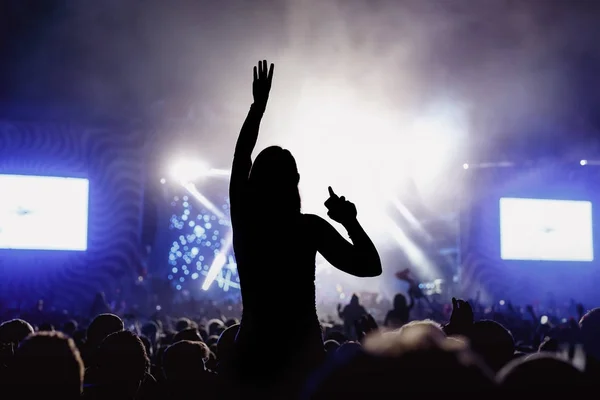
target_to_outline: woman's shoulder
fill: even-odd
[[[308,229],[312,230],[313,232],[326,230],[330,225],[325,219],[317,215],[313,214],[301,214],[301,220],[302,225]]]
[[[302,213],[301,216],[301,220],[304,222],[311,224],[320,224],[327,223],[323,218],[317,215],[313,214],[308,214]]]

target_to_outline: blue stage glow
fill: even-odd
[[[218,209],[223,210],[226,219],[221,219],[192,198],[174,196],[171,202],[172,210],[169,229],[174,232],[173,240],[168,257],[170,268],[168,278],[173,281],[176,289],[195,291],[199,290],[216,256],[220,254],[221,248],[225,245],[231,230],[231,224],[229,218],[229,203],[228,198],[222,199],[222,205],[216,204]],[[239,289],[239,279],[232,249],[228,251],[226,263],[215,279],[213,285],[225,291]]]

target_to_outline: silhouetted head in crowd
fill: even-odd
[[[354,306],[358,306],[359,304],[359,298],[357,294],[353,294],[352,296],[349,304]]]
[[[92,321],[87,330],[87,344],[92,347],[97,347],[108,336],[113,333],[123,331],[124,327],[123,321],[117,316],[113,314],[100,314]]]
[[[344,333],[337,330],[332,330],[327,333],[326,338],[332,340],[333,340],[341,344],[342,344],[348,341],[348,338]]]
[[[224,324],[221,320],[217,319],[212,319],[207,323],[209,335],[220,335],[223,331],[225,329],[225,325]]]
[[[166,379],[170,381],[192,381],[200,379],[205,370],[205,362],[208,358],[210,353],[208,348],[204,343],[188,341],[183,340],[175,343],[167,348],[163,354],[162,363],[162,368]]]
[[[221,334],[217,343],[217,349],[216,353],[218,362],[219,372],[224,372],[221,370],[227,369],[229,360],[231,360],[235,350],[235,341],[240,325],[236,324],[224,330]]]
[[[65,322],[62,328],[62,332],[71,337],[73,337],[74,333],[76,332],[78,327],[78,323],[74,320],[68,320],[70,321]]]
[[[340,343],[334,340],[328,340],[324,342],[324,347],[327,354],[334,352],[340,347]]]
[[[13,319],[0,324],[0,343],[7,344],[11,344],[15,346],[29,335],[34,332],[33,327],[27,322],[21,319]]]
[[[177,342],[185,340],[186,341],[198,342],[202,342],[202,339],[198,330],[199,329],[193,328],[187,328],[185,329],[180,331],[175,335],[173,339],[173,343],[177,343]]]
[[[435,327],[430,324],[420,324],[402,333],[398,331],[372,335],[367,338],[362,350],[351,352],[341,352],[345,345],[341,347],[332,361],[333,365],[329,372],[322,376],[310,390],[313,396],[306,396],[314,400],[340,398],[405,398],[408,393],[415,394],[419,399],[430,395],[436,397],[453,393],[471,392],[480,396],[485,394],[494,387],[493,375],[463,343],[448,339]]]
[[[126,393],[130,396],[134,395],[137,391],[147,372],[150,364],[144,345],[138,336],[131,332],[127,331],[120,331],[109,335],[103,340],[98,349],[96,377],[99,384],[105,387],[122,393]]]
[[[406,298],[402,293],[401,295],[400,293],[395,295],[394,299],[393,304],[394,309],[399,310],[401,310],[407,308],[407,302]]]
[[[300,178],[295,159],[289,151],[278,146],[270,146],[260,152],[254,161],[249,178],[249,197],[254,210],[268,210],[268,215],[278,216],[292,216],[300,213],[301,203],[298,185]]]
[[[239,324],[239,320],[235,318],[229,318],[225,323],[225,327],[227,328],[237,324]]]
[[[585,314],[582,318],[579,324],[580,326],[581,337],[583,342],[586,353],[591,357],[600,362],[600,308],[595,308]]]
[[[154,353],[152,344],[148,338],[144,336],[140,336],[140,340],[141,340],[146,350],[148,357],[152,358],[153,354]]]
[[[153,321],[149,321],[143,325],[141,329],[141,333],[151,341],[154,345],[157,341],[159,336],[159,329],[158,325],[154,322]]]
[[[20,344],[15,353],[13,368],[15,382],[20,386],[20,397],[27,398],[34,398],[40,396],[59,399],[80,399],[82,388],[84,368],[80,355],[72,339],[59,332],[40,332],[31,335]]]
[[[40,324],[40,325],[38,330],[42,332],[52,332],[55,330],[54,326],[50,323],[45,322],[45,323]]]
[[[217,344],[218,340],[219,340],[219,336],[217,335],[210,335],[205,342],[208,346],[211,346]]]
[[[190,319],[186,318],[180,318],[177,322],[175,326],[176,333],[189,328],[194,327],[194,325],[192,321]]]
[[[522,394],[525,387],[527,391],[541,395],[553,395],[557,393],[568,393],[573,396],[581,394],[585,391],[586,381],[584,373],[579,370],[569,362],[563,360],[552,354],[546,353],[535,354],[515,360],[506,365],[497,375],[497,379],[507,394]]]
[[[474,323],[469,334],[470,343],[473,350],[483,358],[487,365],[497,372],[512,359],[515,351],[515,344],[513,336],[507,329],[497,322],[490,320],[482,320]]]

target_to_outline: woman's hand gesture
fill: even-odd
[[[267,71],[267,60],[258,61],[258,66],[255,66],[253,70],[253,91],[254,103],[258,106],[264,109],[266,106],[268,100],[271,87],[274,69],[274,65],[272,63]]]
[[[356,208],[354,204],[346,200],[343,196],[341,197],[337,196],[331,187],[328,187],[330,198],[324,203],[328,210],[328,216],[335,221],[339,223],[344,224],[349,223],[356,220],[357,214]]]

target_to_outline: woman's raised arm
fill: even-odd
[[[235,225],[236,213],[240,203],[244,201],[245,191],[252,163],[251,156],[257,141],[260,125],[267,103],[271,87],[274,69],[273,63],[267,71],[267,60],[258,63],[253,70],[253,95],[254,101],[241,129],[236,145],[233,160],[229,191],[231,205],[232,221]]]

